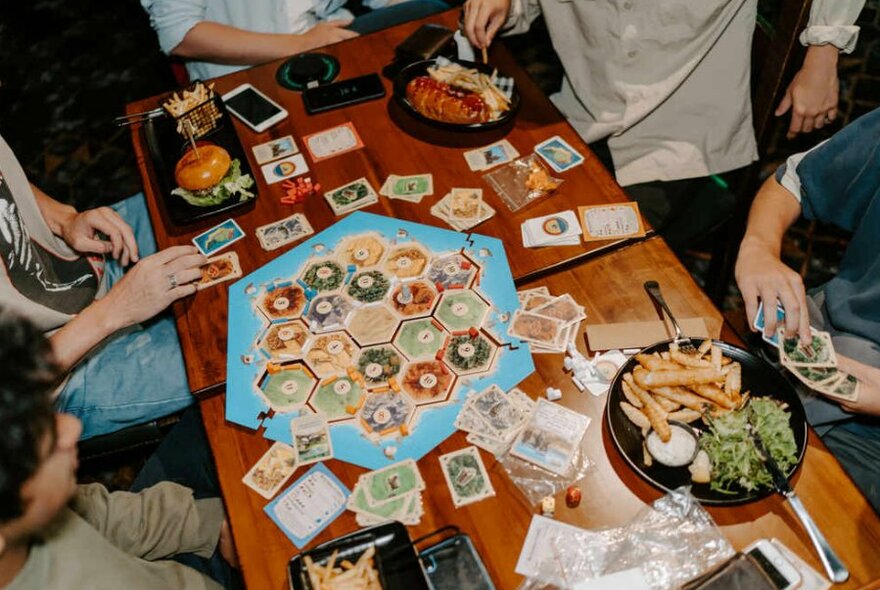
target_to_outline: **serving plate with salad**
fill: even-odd
[[[757,500],[773,492],[773,483],[749,431],[749,424],[756,428],[767,449],[790,479],[802,462],[807,442],[807,423],[803,407],[795,391],[782,374],[765,361],[745,350],[721,341],[691,339],[699,349],[697,354],[684,355],[671,340],[654,344],[628,360],[614,378],[608,396],[605,415],[614,444],[634,471],[653,485],[667,492],[684,485],[691,485],[692,494],[704,504],[734,504]]]

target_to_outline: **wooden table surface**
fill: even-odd
[[[235,119],[235,128],[254,171],[260,196],[255,204],[232,212],[248,236],[230,248],[238,253],[245,274],[289,250],[292,245],[268,253],[261,249],[253,232],[257,227],[302,211],[318,232],[338,220],[322,196],[314,196],[304,204],[293,206],[280,205],[281,183],[266,185],[251,152],[251,146],[292,133],[304,153],[301,137],[352,121],[367,147],[316,163],[305,153],[311,167],[310,175],[325,191],[365,176],[377,191],[389,174],[403,175],[432,172],[435,193],[416,204],[383,198],[366,211],[447,228],[444,222],[430,214],[430,207],[453,187],[480,187],[497,214],[474,230],[503,240],[515,279],[520,280],[617,247],[619,242],[590,242],[582,245],[527,250],[522,244],[520,225],[524,220],[587,204],[605,204],[627,201],[624,193],[554,106],[500,44],[490,51],[490,63],[514,77],[523,101],[513,127],[479,133],[454,133],[431,128],[405,115],[391,98],[391,81],[383,79],[388,94],[385,98],[313,116],[306,115],[299,93],[279,87],[274,78],[280,61],[217,78],[215,89],[222,93],[248,81],[287,109],[291,116],[264,133],[256,133]],[[470,172],[462,153],[506,137],[523,156],[529,154],[537,143],[557,134],[585,155],[585,163],[560,175],[565,181],[553,196],[534,202],[512,214],[478,172]],[[225,383],[226,334],[217,327],[227,325],[226,289],[209,289],[174,305],[191,391],[202,394]],[[426,21],[456,27],[457,10],[445,13],[321,49],[339,58],[341,65],[339,80],[379,71],[393,59],[394,48]],[[177,228],[168,218],[141,127],[132,128],[133,141],[159,248],[190,243],[194,236],[225,219],[224,215]],[[150,110],[160,104],[160,95],[128,104],[127,113]]]
[[[569,271],[560,272],[529,286],[546,285],[553,294],[571,293],[589,314],[585,324],[656,319],[656,311],[641,289],[644,280],[657,279],[673,312],[679,317],[703,317],[719,313],[659,237],[613,252]],[[267,501],[243,485],[240,479],[270,445],[260,434],[224,421],[224,395],[205,399],[201,404],[246,582],[250,589],[282,590],[287,587],[285,563],[298,551],[262,511]],[[409,529],[413,539],[450,523],[470,534],[498,589],[514,589],[522,579],[513,571],[534,510],[491,455],[481,451],[497,496],[455,510],[440,471],[438,455],[464,447],[467,443],[459,431],[418,462],[428,488],[423,496],[426,513],[419,525]],[[557,500],[557,519],[589,529],[624,524],[648,503],[663,495],[632,472],[611,442],[602,418],[606,398],[578,392],[562,369],[562,355],[535,355],[537,371],[521,383],[523,390],[536,397],[549,386],[563,389],[562,403],[593,418],[582,446],[596,466],[580,483],[584,499],[577,509],[567,509],[561,496]],[[852,573],[849,581],[834,588],[875,587],[880,575],[880,520],[818,438],[811,434],[803,465],[794,479],[794,486],[810,513]],[[774,495],[763,500],[736,507],[710,507],[709,511],[733,545],[741,549],[758,538],[777,537],[819,571],[823,571],[808,538],[782,497]],[[308,546],[318,544],[357,529],[353,513],[345,512]],[[350,488],[364,469],[330,460],[327,465]],[[740,343],[731,331],[721,334],[728,341]],[[583,337],[578,340],[580,351],[590,354]],[[301,468],[290,481],[302,475],[307,468]]]

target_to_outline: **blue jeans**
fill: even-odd
[[[58,411],[77,416],[83,423],[82,439],[104,434],[173,414],[192,404],[195,398],[190,393],[174,320],[170,314],[163,313],[149,321],[113,334],[86,356],[71,372],[56,402]],[[139,193],[112,206],[133,229],[141,258],[155,253],[157,249],[143,194]],[[105,267],[108,289],[123,277],[125,271],[116,260],[108,260]]]

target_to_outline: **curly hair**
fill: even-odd
[[[41,443],[47,433],[54,433],[54,409],[51,397],[52,386],[57,382],[59,372],[48,341],[32,323],[7,311],[0,310],[0,523],[14,519],[24,512],[20,493],[23,483],[34,474],[39,465]]]

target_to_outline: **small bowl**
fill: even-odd
[[[651,454],[652,458],[662,464],[668,467],[683,467],[692,463],[699,451],[699,436],[696,430],[690,425],[682,422],[671,420],[669,424],[671,428],[674,427],[679,429],[684,432],[694,440],[694,451],[686,460],[683,458],[679,461],[672,463],[668,463],[663,461],[651,452],[651,447],[648,441],[653,436],[658,436],[656,432],[652,430],[646,437],[646,446],[649,454]]]

